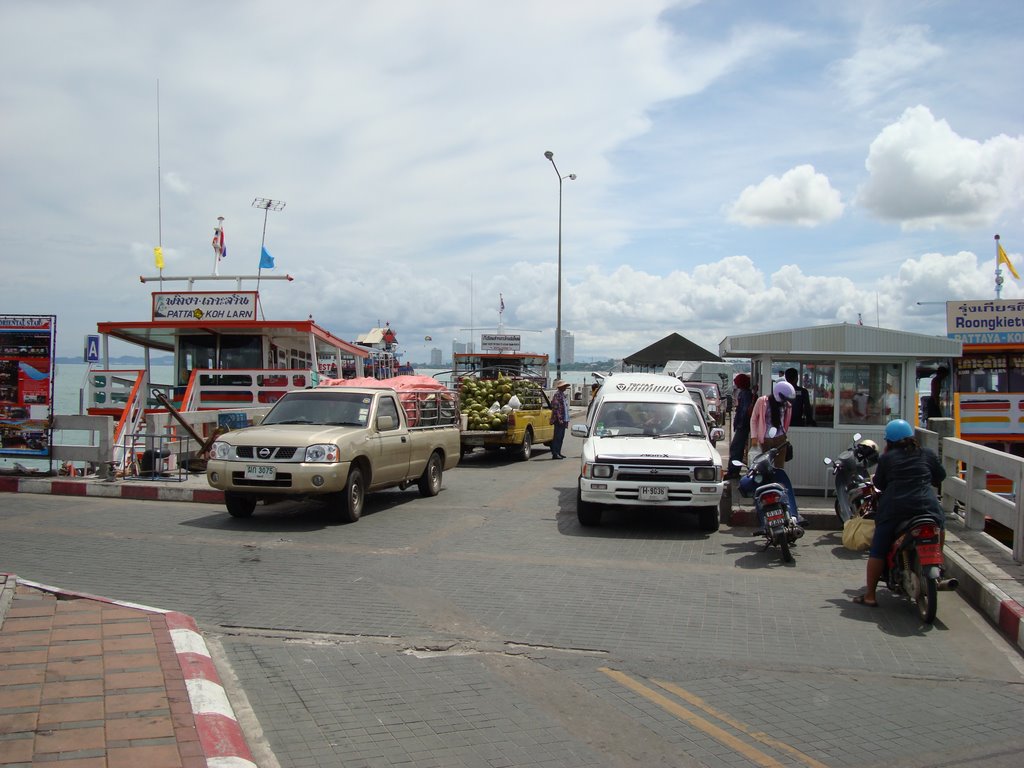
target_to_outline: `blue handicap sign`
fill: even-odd
[[[91,363],[100,361],[100,354],[99,347],[100,339],[99,335],[86,335],[85,362]]]

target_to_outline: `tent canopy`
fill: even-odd
[[[664,367],[670,360],[683,361],[708,362],[722,362],[722,358],[690,341],[677,333],[673,333],[651,345],[623,359],[623,364],[631,366]]]

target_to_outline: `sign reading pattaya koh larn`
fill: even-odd
[[[947,301],[947,336],[967,344],[1024,343],[1024,300],[1005,301],[997,300],[987,301]]]
[[[189,292],[185,293],[167,292],[156,292],[152,293],[153,309],[153,320],[195,320],[199,321],[222,320],[255,320],[258,293],[254,291],[237,291],[233,292]]]

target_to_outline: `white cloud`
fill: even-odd
[[[913,77],[943,55],[943,49],[929,40],[929,29],[919,25],[904,26],[872,25],[862,32],[857,49],[852,56],[837,63],[834,67],[834,78],[852,106],[858,108],[870,105],[881,97],[902,90]]]
[[[939,226],[959,228],[991,225],[1003,213],[1019,205],[1021,193],[1024,189],[1024,136],[1012,137],[1000,135],[983,142],[958,136],[945,120],[937,120],[927,107],[921,105],[906,110],[898,121],[885,127],[871,144],[866,162],[869,178],[857,196],[857,203],[882,219],[899,221],[904,229],[931,229]]]
[[[835,220],[841,216],[844,208],[840,193],[831,187],[828,177],[815,171],[812,165],[804,164],[787,171],[782,177],[768,176],[760,184],[746,187],[729,209],[729,218],[745,226],[757,226],[773,224],[787,224],[805,227],[812,227]]]

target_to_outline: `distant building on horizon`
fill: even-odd
[[[430,363],[429,367],[434,368],[442,368],[442,350],[439,348],[432,348],[430,351]]]
[[[561,364],[566,365],[575,363],[574,341],[574,337],[572,333],[562,329],[561,350]]]

